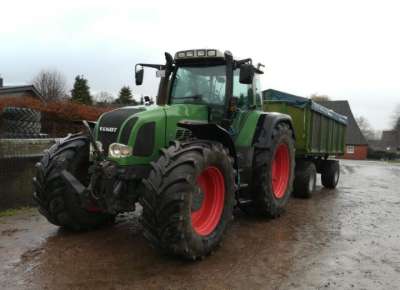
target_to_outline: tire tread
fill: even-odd
[[[195,159],[200,158],[209,151],[217,152],[222,155],[227,155],[221,144],[213,142],[209,142],[201,140],[195,140],[183,143],[176,141],[166,149],[162,149],[160,158],[156,163],[152,163],[153,169],[148,178],[143,181],[148,191],[141,197],[141,205],[143,206],[142,223],[144,231],[144,236],[150,243],[154,247],[165,253],[177,255],[192,260],[202,259],[204,256],[209,254],[217,245],[213,244],[204,243],[202,251],[194,250],[191,239],[184,228],[188,221],[188,216],[183,213],[185,206],[185,195],[195,185],[195,181],[189,173],[196,172],[197,163]],[[233,170],[231,170],[229,178],[234,184]],[[229,201],[232,210],[234,199],[233,194]],[[182,168],[188,169],[186,175],[181,174]],[[233,167],[233,159],[229,157],[229,166]],[[231,212],[231,216],[229,222],[232,220],[233,216]],[[180,189],[178,192],[176,188]]]
[[[114,216],[106,213],[92,213],[88,212],[82,208],[78,197],[75,193],[71,193],[60,175],[62,170],[70,166],[74,167],[74,162],[80,161],[80,159],[88,157],[85,148],[89,142],[87,136],[80,134],[75,134],[55,143],[50,149],[45,151],[42,160],[36,164],[36,176],[33,180],[34,189],[35,189],[33,196],[39,207],[39,212],[47,218],[49,222],[59,226],[74,230],[88,230],[110,222],[114,219]]]

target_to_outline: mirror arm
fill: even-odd
[[[236,62],[236,68],[239,68],[242,64],[246,64],[247,63],[252,64],[252,59],[250,58],[246,58],[248,59],[238,60]]]
[[[257,74],[261,74],[265,73],[261,70],[261,68],[265,68],[265,65],[264,65],[260,63],[258,63],[256,69],[255,67],[255,71]]]
[[[147,67],[154,68],[160,70],[161,70],[165,69],[165,65],[155,64],[154,64],[139,63],[135,65],[135,69],[138,66]]]

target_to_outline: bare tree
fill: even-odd
[[[313,101],[318,102],[329,101],[332,99],[327,95],[322,95],[315,93],[310,96],[310,97]]]
[[[356,121],[362,133],[367,140],[375,140],[379,139],[380,132],[374,130],[370,124],[370,123],[365,117],[361,116],[360,116],[356,118]]]
[[[35,77],[32,82],[36,88],[41,94],[46,101],[58,100],[63,99],[66,95],[67,91],[66,87],[66,82],[65,78],[63,74],[56,70],[41,70]]]
[[[105,91],[102,91],[95,95],[94,99],[96,104],[101,106],[106,105],[112,104],[114,102],[114,98],[113,95]]]

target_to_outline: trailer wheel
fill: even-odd
[[[271,148],[267,149],[262,149],[256,148],[253,160],[253,178],[251,190],[252,196],[252,203],[246,206],[244,210],[249,213],[274,218],[280,215],[290,196],[292,189],[294,176],[295,156],[293,133],[289,126],[285,123],[279,123],[274,129],[272,136]]]
[[[313,191],[315,191],[316,183],[317,171],[314,162],[306,160],[301,160],[296,163],[295,174],[294,185],[293,196],[301,198],[310,198]]]
[[[94,205],[86,208],[81,205],[79,197],[68,188],[61,176],[62,170],[66,169],[84,184],[88,185],[89,149],[89,141],[86,136],[79,134],[75,134],[53,145],[50,149],[46,151],[41,161],[36,164],[37,172],[33,180],[35,190],[33,197],[39,206],[39,212],[48,219],[48,221],[58,226],[73,230],[85,230],[97,227],[113,221],[115,216],[103,212]]]
[[[144,180],[147,190],[140,200],[143,207],[142,222],[145,238],[156,248],[166,253],[180,256],[188,259],[195,260],[206,256],[218,246],[227,227],[233,218],[234,194],[236,189],[234,176],[233,161],[228,152],[220,143],[197,140],[182,143],[176,142],[167,149],[162,150],[162,155],[156,163],[152,163],[153,168],[148,178]]]
[[[339,161],[335,160],[323,160],[322,163],[321,182],[323,186],[327,188],[332,189],[336,188],[337,185],[339,180],[340,174],[340,170]]]

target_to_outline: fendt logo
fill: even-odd
[[[113,127],[100,127],[100,129],[98,129],[102,132],[104,132],[115,133],[117,130],[117,128]]]

